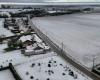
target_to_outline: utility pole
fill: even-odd
[[[64,45],[62,41],[62,43],[62,50],[61,50],[63,53]]]
[[[93,66],[92,70],[94,70],[95,60],[93,57]]]
[[[93,60],[93,65],[92,70],[94,70],[95,66],[96,55],[95,57],[94,55]]]

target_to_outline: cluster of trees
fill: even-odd
[[[7,51],[5,52],[12,51],[18,49],[22,49],[23,47],[23,43],[15,38],[16,39],[10,39],[7,44],[9,46],[3,50]]]
[[[2,3],[1,8],[6,9],[10,9],[12,7],[9,5],[3,5]]]
[[[31,17],[35,16],[39,17],[37,16],[41,17],[39,16],[43,16],[47,13],[46,12],[45,10],[32,10],[30,11],[23,11],[16,13],[14,13],[10,12],[11,17],[26,17],[28,14],[32,16]]]

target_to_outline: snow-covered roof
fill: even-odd
[[[35,41],[40,42],[42,42],[42,40],[36,35],[34,35],[34,37]]]
[[[13,26],[9,26],[9,29],[12,30],[14,29]]]
[[[28,50],[25,50],[25,54],[28,52],[33,52],[35,50],[30,50],[32,49]]]
[[[10,17],[12,16],[8,13],[10,12],[0,12],[1,15],[8,15],[6,16]]]
[[[25,49],[29,50],[33,50],[35,48],[31,45],[25,47],[27,48]]]
[[[55,13],[57,11],[47,11],[50,13]]]
[[[20,39],[23,43],[24,42],[28,40],[31,41],[32,37],[31,35],[26,35],[28,36],[24,36],[20,37]]]

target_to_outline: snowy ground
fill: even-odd
[[[5,71],[0,71],[0,80],[15,80],[11,72],[9,71],[11,70],[3,70]]]
[[[7,45],[5,42],[4,44],[0,44],[0,68],[3,67],[5,67],[9,65],[9,63],[12,63],[15,67],[15,68],[19,74],[22,78],[24,80],[28,80],[32,79],[39,80],[63,80],[61,79],[66,80],[92,80],[89,78],[84,74],[80,72],[80,71],[73,67],[59,56],[58,57],[56,53],[52,51],[45,54],[37,55],[30,56],[30,57],[22,55],[20,50],[17,50],[9,52],[4,52],[4,50],[3,49],[7,47]],[[12,74],[7,70],[5,71],[0,71],[0,79],[5,80],[14,80]],[[35,34],[35,40],[39,43],[43,41],[36,35]],[[70,71],[73,71],[74,75],[74,77],[70,75],[69,74]],[[7,32],[8,35],[9,33],[10,32],[5,31],[6,32]],[[1,32],[0,32],[0,33],[5,34]],[[2,26],[1,24],[1,26],[0,29]],[[35,66],[34,64],[35,62]],[[75,79],[76,78],[78,79]]]
[[[4,49],[8,47],[7,44],[8,43],[2,43],[4,44],[0,44],[0,69],[2,65],[2,67],[4,67],[8,66],[10,62],[11,63],[14,65],[19,65],[24,63],[29,62],[33,60],[40,59],[38,58],[43,58],[45,55],[45,57],[48,56],[52,56],[56,54],[54,52],[43,54],[37,55],[33,56],[35,55],[28,57],[29,56],[24,56],[24,54],[21,54],[21,50],[17,50],[8,52],[5,52]],[[35,40],[38,42],[42,42],[42,41],[37,35],[33,35],[35,36]],[[8,33],[8,32],[7,31],[7,33]]]
[[[0,50],[1,48],[0,52],[1,50],[0,55],[0,66],[5,67],[9,65],[9,63],[12,63],[14,65],[18,65],[28,62],[39,59],[39,58],[43,58],[45,56],[51,56],[55,55],[54,52],[43,54],[39,55],[35,55],[34,57],[34,55],[29,57],[25,56],[23,54],[22,55],[20,50],[10,51],[12,52],[7,52],[5,53],[1,47]]]
[[[91,66],[92,68],[93,62],[93,58],[97,57],[96,58],[95,60],[95,64],[100,63],[100,14],[98,13],[92,13],[90,14],[75,14],[59,16],[45,17],[35,18],[33,19],[33,23],[37,26],[46,34],[54,41],[59,45],[61,46],[62,41],[63,42],[65,50],[72,56],[86,66],[90,68]]]
[[[0,44],[0,68],[5,67],[9,65],[9,63],[11,63],[15,66],[21,65],[25,63],[30,63],[28,62],[32,61],[45,58],[46,57],[48,57],[56,55],[53,51],[52,53],[52,51],[45,54],[36,55],[34,56],[35,55],[28,57],[30,56],[24,56],[23,53],[22,55],[20,50],[11,51],[9,52],[5,52],[4,49],[7,48],[7,43],[2,43],[4,44]],[[4,80],[13,80],[13,78],[11,76],[11,72],[9,72],[5,70],[6,71],[0,71],[0,79]],[[38,42],[42,42],[42,41],[36,34],[35,36],[35,40]],[[5,31],[8,35],[10,33],[6,31]],[[1,33],[4,34],[4,33],[5,32]],[[10,34],[9,36],[11,36]],[[9,78],[10,75],[10,79]],[[2,25],[1,26],[2,28]],[[4,77],[5,76],[7,77]]]
[[[87,78],[78,73],[72,66],[67,63],[65,63],[67,62],[60,57],[58,56],[53,56],[45,58],[32,61],[30,63],[26,63],[21,65],[16,66],[15,68],[23,80],[88,80],[92,80],[90,79],[87,77]],[[73,71],[75,76],[77,76],[77,78],[75,79],[73,76],[69,75],[70,70]]]
[[[5,35],[6,37],[11,36],[13,36],[13,33],[3,27],[3,24],[4,20],[2,19],[0,19],[0,35]]]
[[[0,44],[0,54],[4,53],[4,49],[7,48],[7,44]]]

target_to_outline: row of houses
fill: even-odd
[[[27,18],[23,17],[25,18],[20,18],[8,19],[10,18],[6,19],[5,20],[4,27],[11,31],[12,32],[16,34],[14,35],[20,35],[16,37],[15,37],[8,41],[8,47],[9,47],[16,50],[17,49],[21,49],[21,53],[25,55],[26,56],[36,55],[40,54],[44,54],[49,51],[50,51],[50,47],[45,44],[44,41],[43,41],[37,36],[32,28],[28,23],[28,22]],[[26,23],[27,21],[27,25]]]

